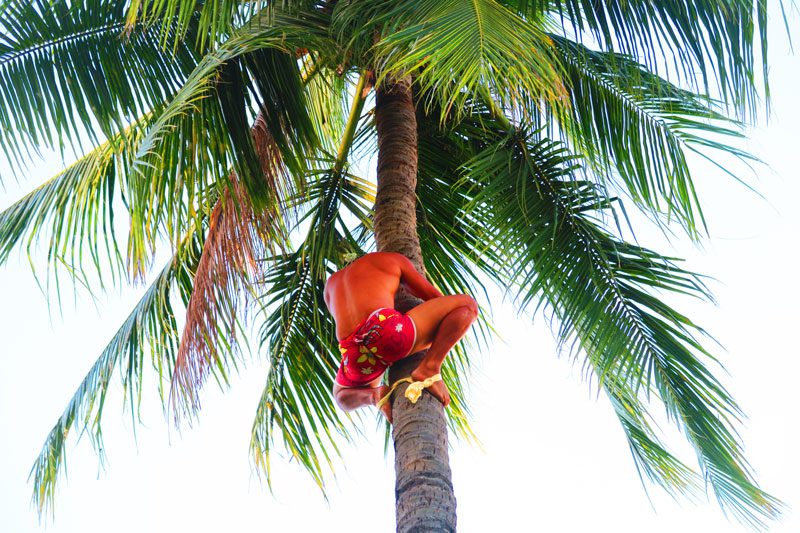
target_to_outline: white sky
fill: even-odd
[[[140,296],[143,288],[114,291],[94,304],[80,291],[77,303],[65,298],[63,316],[49,306],[37,288],[24,257],[3,268],[0,278],[0,361],[0,532],[101,532],[254,530],[348,531],[387,531],[394,530],[393,454],[383,455],[382,430],[369,423],[362,440],[347,448],[327,503],[302,469],[276,456],[274,496],[252,474],[247,453],[250,427],[265,375],[265,362],[253,361],[225,394],[207,386],[200,423],[180,435],[168,434],[150,373],[142,425],[134,442],[129,416],[122,414],[121,387],[115,386],[105,413],[104,430],[109,463],[102,472],[87,440],[67,445],[69,474],[57,493],[55,522],[40,526],[31,505],[27,475],[44,439],[84,375]],[[652,507],[639,481],[622,432],[609,404],[580,380],[580,367],[558,356],[545,321],[516,316],[497,292],[493,294],[494,322],[503,336],[479,361],[472,382],[473,425],[484,448],[454,442],[451,458],[461,532],[506,531],[582,531],[651,532],[748,531],[725,519],[714,503],[675,502],[651,486]],[[770,166],[759,168],[754,183],[763,200],[709,166],[698,165],[696,177],[712,235],[702,251],[680,239],[667,244],[655,231],[636,225],[641,243],[688,259],[689,268],[712,276],[718,306],[682,300],[679,306],[720,341],[726,350],[716,349],[729,373],[721,376],[749,417],[740,432],[761,486],[793,507],[800,505],[800,425],[797,414],[798,344],[800,285],[797,280],[800,182],[800,102],[797,97],[800,58],[792,56],[774,21],[770,55],[774,103],[772,120],[751,132],[750,149]],[[2,208],[57,171],[58,165],[47,162],[28,171],[29,181],[18,188],[10,178],[0,196]],[[800,516],[792,508],[769,530],[779,533],[800,532]],[[679,438],[672,439],[688,461],[693,458]]]

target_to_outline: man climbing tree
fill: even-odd
[[[406,257],[396,253],[379,252],[366,255],[330,277],[325,288],[325,301],[336,322],[336,332],[342,357],[333,391],[338,405],[347,411],[365,405],[378,405],[391,423],[391,404],[388,397],[392,390],[388,385],[380,386],[381,376],[392,363],[421,350],[429,350],[411,374],[411,384],[406,391],[407,398],[414,389],[427,388],[446,407],[450,402],[449,392],[441,379],[441,367],[447,353],[464,334],[477,317],[477,303],[468,295],[443,295],[418,272]],[[414,296],[424,301],[405,314],[393,309],[396,293],[401,283]]]

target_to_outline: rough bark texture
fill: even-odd
[[[402,384],[392,398],[394,425],[392,430],[395,450],[397,531],[401,533],[420,532],[452,532],[456,530],[456,505],[449,464],[446,427],[443,408],[433,396],[425,392],[416,404],[411,404],[403,395],[407,385]],[[409,78],[383,84],[376,89],[376,117],[378,136],[377,194],[375,208],[375,236],[378,250],[398,252],[406,255],[420,272],[424,272],[416,222],[417,129]],[[407,376],[416,368],[422,354],[417,354],[392,366],[389,377],[392,382]],[[402,291],[396,297],[396,307],[403,312],[420,303],[412,296]]]
[[[405,79],[390,85],[384,84],[376,89],[376,116],[378,140],[377,191],[375,207],[375,235],[378,247],[405,254],[419,270],[423,267],[422,258],[416,227],[417,136],[415,111],[409,85]]]

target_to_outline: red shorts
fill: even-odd
[[[336,383],[349,387],[357,387],[366,385],[380,376],[392,363],[405,357],[409,354],[416,341],[416,329],[411,317],[390,308],[379,308],[369,315],[350,335],[339,342],[339,348],[342,355],[342,361],[336,376]]]

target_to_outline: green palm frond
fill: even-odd
[[[332,153],[338,149],[341,133],[344,129],[347,118],[348,94],[348,85],[345,76],[338,75],[336,71],[321,63],[310,55],[304,65],[305,80],[305,90],[308,107],[316,131],[316,135],[325,151]]]
[[[177,292],[184,304],[188,303],[192,290],[194,274],[203,244],[202,231],[192,230],[185,238],[170,261],[155,279],[142,298],[92,366],[48,436],[30,474],[33,480],[33,500],[40,514],[53,505],[57,481],[66,459],[66,439],[76,425],[81,435],[87,434],[102,463],[104,455],[103,436],[101,423],[104,404],[113,373],[118,369],[133,419],[138,418],[145,358],[149,356],[158,375],[159,392],[163,403],[165,399],[165,382],[172,373],[178,348],[179,335],[171,295]]]
[[[89,260],[101,280],[104,273],[119,274],[124,273],[125,262],[120,252],[114,225],[115,207],[128,179],[126,160],[131,156],[124,147],[135,146],[142,137],[148,122],[148,118],[142,118],[124,132],[90,152],[78,161],[25,196],[0,213],[0,263],[5,262],[16,247],[25,242],[29,257],[41,238],[47,239],[46,249],[49,265],[68,263],[70,272],[86,272],[88,266],[84,262]]]
[[[411,4],[392,2],[372,2],[368,9],[356,2],[347,3],[334,14],[334,32],[354,31],[351,41],[373,32],[376,26],[381,28],[381,39],[373,46],[374,59],[379,79],[412,74],[424,92],[436,99],[443,112],[465,113],[467,101],[486,89],[499,98],[504,106],[512,107],[528,98],[536,98],[558,107],[564,96],[564,89],[552,51],[552,44],[548,36],[535,25],[525,20],[491,0],[475,0],[468,2],[453,0],[427,0]],[[363,21],[365,12],[375,14],[368,24],[358,27],[354,21]]]
[[[288,54],[272,48],[263,48],[242,56],[248,72],[250,81],[250,91],[264,121],[266,128],[281,154],[281,159],[291,175],[300,177],[308,168],[308,159],[318,152],[321,140],[317,127],[317,120],[327,118],[313,115],[309,92],[305,88],[307,84],[294,53]]]
[[[297,63],[294,57],[274,49],[259,49],[244,55],[241,59],[247,69],[241,68],[239,59],[235,58],[222,65],[216,92],[228,134],[238,179],[243,183],[255,210],[272,210],[275,198],[273,192],[276,179],[263,175],[264,169],[250,131],[251,118],[255,113],[250,104],[252,94],[259,109],[258,118],[270,136],[270,145],[275,147],[282,166],[286,168],[283,179],[295,179],[295,187],[302,188],[302,176],[306,173],[309,157],[315,154],[319,143],[308,109]]]
[[[144,134],[130,150],[132,156],[126,161],[127,181],[122,194],[127,208],[130,221],[127,256],[129,274],[135,279],[142,276],[152,258],[159,239],[164,236],[173,243],[185,233],[200,210],[210,209],[213,204],[208,198],[222,192],[232,165],[231,147],[227,141],[227,128],[218,102],[209,97],[196,102],[192,110],[176,123],[154,135],[162,124],[163,113],[153,118]]]
[[[269,346],[270,369],[253,425],[251,441],[251,453],[256,467],[270,481],[270,458],[276,429],[282,439],[286,451],[306,469],[322,488],[324,477],[320,456],[331,466],[332,454],[339,454],[334,435],[350,436],[330,396],[338,360],[337,342],[333,334],[335,326],[325,308],[322,295],[327,272],[314,272],[315,267],[302,249],[285,257],[277,257],[272,260],[266,281],[271,288],[267,305],[272,307],[264,323],[261,333],[262,344]]]
[[[142,276],[151,262],[160,232],[167,235],[176,244],[196,221],[198,214],[206,209],[214,184],[227,169],[222,167],[227,161],[226,145],[198,135],[224,128],[213,106],[199,121],[189,122],[187,128],[171,130],[153,149],[160,156],[154,163],[134,169],[137,153],[152,124],[152,117],[142,117],[127,129],[92,151],[5,210],[0,215],[0,262],[6,261],[15,246],[26,240],[29,254],[40,238],[49,234],[46,248],[50,265],[64,262],[71,273],[81,277],[86,276],[86,267],[93,267],[101,280],[109,264],[113,276],[122,275],[125,268],[132,277]],[[126,258],[122,260],[114,225],[121,207],[129,214]],[[192,143],[187,142],[187,138],[197,139]]]
[[[191,199],[212,186],[226,183],[231,166],[247,170],[249,199],[257,210],[274,208],[275,198],[271,189],[263,186],[261,172],[245,153],[254,149],[248,136],[241,131],[249,132],[242,96],[231,98],[229,86],[218,87],[217,79],[223,66],[239,57],[263,65],[256,56],[244,57],[266,47],[291,55],[296,43],[328,43],[317,20],[312,18],[293,18],[279,13],[270,19],[276,26],[263,28],[254,22],[245,26],[222,46],[205,56],[171,100],[162,108],[136,149],[136,156],[131,163],[132,175],[126,197],[134,208],[129,209],[132,221],[129,242],[129,258],[147,257],[154,245],[158,231],[164,231],[172,239],[181,234],[186,220],[191,218]],[[309,126],[300,114],[290,122],[281,121],[284,112],[271,109],[261,114],[275,143],[282,152],[283,164],[299,166],[298,150],[309,144]],[[275,74],[276,79],[273,85],[263,81],[254,82],[264,93],[256,96],[256,102],[271,103],[282,80],[298,77],[296,65],[292,65],[293,71],[269,71],[262,75]],[[284,92],[279,103],[290,105],[289,110],[294,111],[303,96],[292,96]],[[140,275],[146,264],[130,260],[129,270],[135,275]],[[285,60],[275,65],[288,65]]]
[[[480,153],[464,167],[467,176],[489,177],[473,184],[477,192],[472,204],[471,215],[484,217],[480,227],[493,227],[491,245],[506,254],[506,270],[510,283],[519,288],[519,306],[549,304],[560,321],[559,339],[585,354],[587,363],[603,385],[610,378],[614,386],[608,391],[617,403],[621,387],[646,400],[653,394],[663,402],[669,419],[681,427],[696,451],[701,471],[723,508],[754,525],[779,513],[780,503],[756,486],[734,428],[741,415],[740,409],[702,361],[716,362],[697,338],[705,332],[665,302],[663,294],[686,294],[701,298],[711,298],[698,276],[679,267],[674,260],[616,238],[603,228],[602,212],[611,209],[611,202],[591,183],[575,179],[576,160],[557,143],[531,140],[536,136],[522,132]],[[662,484],[670,484],[674,479],[662,477],[666,459],[659,454],[649,473],[661,477]],[[651,457],[640,454],[639,461],[651,461]],[[676,480],[686,476],[673,471]]]
[[[492,250],[487,250],[485,256],[481,254],[483,240],[459,219],[469,201],[468,197],[459,193],[456,184],[463,164],[472,154],[470,144],[460,134],[448,135],[438,129],[438,114],[435,110],[431,116],[418,111],[418,166],[419,172],[417,188],[418,204],[417,211],[418,231],[427,277],[446,294],[470,294],[486,305],[490,303],[483,280],[477,273],[490,270],[489,265],[499,264],[501,258]],[[485,308],[480,314],[469,341],[463,342],[446,358],[445,375],[453,400],[458,405],[447,410],[448,422],[457,434],[470,438],[472,434],[467,421],[466,391],[457,381],[467,377],[472,361],[469,348],[487,348],[492,329]]]
[[[644,62],[651,71],[670,65],[677,75],[705,91],[713,90],[738,111],[754,116],[759,99],[757,58],[767,58],[767,2],[760,0],[719,0],[654,2],[647,0],[635,0],[599,2],[587,0],[536,1],[500,0],[523,16],[540,18],[547,13],[555,23],[564,23],[565,32],[574,31],[581,40],[588,34],[605,50],[614,50],[631,55]],[[763,95],[768,97],[767,64],[762,59]]]
[[[419,135],[419,180],[417,190],[420,203],[418,218],[420,239],[430,279],[449,279],[463,273],[470,283],[463,284],[438,281],[452,292],[464,292],[464,285],[481,285],[475,271],[481,271],[500,286],[507,287],[507,279],[502,276],[502,268],[507,259],[499,249],[485,246],[486,234],[479,230],[481,223],[470,216],[470,206],[473,200],[472,191],[465,190],[459,179],[462,165],[476,155],[475,150],[492,142],[506,132],[506,124],[495,124],[488,109],[483,116],[475,115],[458,123],[452,131],[442,131],[430,117],[418,113]],[[646,412],[639,399],[627,388],[614,386],[613,372],[602,383],[620,420],[637,467],[642,474],[671,493],[691,493],[697,489],[698,480],[696,474],[668,452],[651,428]],[[468,375],[459,351],[446,361],[459,365],[457,375]],[[439,272],[441,264],[448,270],[457,269],[457,274]],[[452,426],[461,419],[451,414],[448,420]],[[484,340],[489,329],[488,324],[482,323]]]
[[[674,497],[681,495],[692,497],[700,491],[700,478],[696,472],[673,455],[661,441],[655,431],[645,404],[632,388],[619,379],[619,372],[607,372],[600,381],[600,385],[608,397],[624,431],[631,453],[640,476],[644,475],[649,481],[657,484]]]
[[[87,136],[95,142],[97,129],[110,139],[126,128],[129,122],[159,106],[173,94],[196,65],[197,56],[191,48],[180,44],[170,55],[160,49],[155,31],[136,31],[124,36],[123,31],[126,1],[87,0],[80,2],[34,0],[30,2],[0,1],[0,144],[8,159],[19,163],[30,156],[31,149],[42,147],[63,149],[68,146],[81,151],[81,139]],[[169,33],[173,27],[168,22],[158,27]]]
[[[238,183],[242,184],[247,192],[247,197],[253,202],[255,210],[270,210],[274,208],[275,199],[269,186],[269,180],[264,179],[261,166],[250,129],[252,119],[248,101],[246,73],[241,70],[239,58],[233,58],[220,66],[219,81],[215,91],[220,103],[220,108],[230,143],[232,155]]]
[[[250,0],[246,2],[238,0],[131,0],[127,10],[126,25],[129,32],[139,23],[149,26],[162,24],[167,21],[174,21],[176,30],[173,34],[162,32],[162,42],[171,44],[186,39],[196,23],[197,31],[193,37],[201,51],[212,47],[223,37],[231,33],[233,28],[254,16],[274,3],[267,0]]]
[[[571,105],[568,111],[569,117],[564,126],[588,161],[597,168],[599,176],[618,175],[621,179],[620,187],[626,190],[635,203],[647,212],[664,215],[681,223],[689,235],[698,238],[698,230],[704,230],[704,221],[686,156],[690,151],[707,157],[729,155],[745,160],[755,159],[729,143],[743,138],[739,124],[716,111],[710,101],[680,88],[653,74],[628,57],[617,54],[593,51],[582,45],[560,37],[552,36],[565,73]]]
[[[4,253],[23,236],[31,217],[38,217],[35,231],[53,213],[56,231],[49,251],[63,254],[72,244],[78,230],[87,230],[86,238],[91,242],[103,241],[116,253],[113,235],[100,231],[110,223],[113,197],[118,190],[130,215],[127,255],[128,270],[135,278],[143,275],[152,257],[160,233],[166,234],[174,243],[184,234],[198,211],[207,207],[205,197],[212,186],[226,183],[230,168],[242,151],[229,146],[229,132],[242,130],[234,127],[218,99],[211,98],[219,70],[226,62],[249,52],[248,65],[264,66],[268,61],[258,59],[259,40],[255,44],[240,36],[222,56],[208,56],[163,108],[111,138],[40,190],[35,191],[6,213],[8,234],[3,235]],[[286,164],[298,169],[313,142],[313,128],[307,115],[296,112],[304,100],[293,91],[299,88],[297,67],[290,58],[272,63],[291,66],[293,70],[269,69],[261,75],[273,75],[275,82],[254,81],[261,90],[257,101],[271,110],[263,115]],[[306,20],[294,30],[307,42],[313,39],[308,29],[310,22]],[[285,43],[284,34],[273,28],[269,43]],[[96,246],[91,248],[93,260],[99,268]],[[81,248],[69,252],[81,258]],[[86,191],[84,195],[75,196],[73,190]],[[280,27],[281,32],[287,31],[288,23]],[[105,218],[87,215],[105,213]],[[287,22],[278,16],[275,23]],[[285,115],[292,112],[291,122]]]
[[[312,206],[306,216],[310,225],[305,239],[295,253],[272,257],[266,282],[265,319],[260,332],[261,344],[269,349],[270,370],[253,426],[251,450],[255,465],[269,477],[269,462],[275,428],[279,429],[286,450],[305,467],[322,488],[324,478],[321,457],[330,465],[332,454],[338,454],[333,434],[349,436],[336,409],[330,392],[340,358],[332,316],[326,310],[323,295],[325,281],[337,266],[341,265],[340,251],[343,245],[349,250],[361,252],[360,244],[352,238],[339,212],[342,205],[358,220],[366,220],[374,197],[373,187],[366,181],[336,169],[337,162],[332,160],[329,169],[316,172],[309,188],[306,204]]]
[[[449,292],[484,290],[483,285],[471,265],[480,265],[480,270],[489,270],[503,260],[493,249],[482,252],[483,239],[472,233],[461,218],[471,199],[456,187],[463,164],[474,156],[476,147],[485,138],[491,139],[504,133],[504,128],[492,132],[491,115],[478,113],[476,102],[471,105],[476,111],[471,117],[452,123],[446,131],[437,121],[438,109],[431,114],[417,112],[418,134],[418,160],[419,176],[417,188],[418,201],[418,231],[427,269],[442,272],[437,275]]]
[[[239,106],[243,105],[243,95],[232,98],[228,87],[219,88],[222,98],[221,104],[207,98],[217,91],[217,79],[224,65],[244,55],[254,53],[264,48],[271,48],[292,55],[296,47],[329,46],[325,27],[311,17],[299,18],[279,13],[269,19],[273,26],[264,27],[255,20],[244,26],[212,53],[205,55],[186,82],[159,114],[139,146],[133,168],[141,173],[140,188],[134,192],[150,200],[156,198],[152,191],[163,187],[166,192],[170,183],[149,170],[161,168],[175,152],[181,153],[181,143],[199,144],[203,150],[196,149],[198,157],[202,157],[215,181],[226,180],[228,167],[223,164],[232,156],[223,140],[230,139],[236,142],[234,160],[240,163],[237,168],[257,173],[256,164],[245,156],[250,149],[247,136],[230,130],[237,127],[241,128],[246,121]],[[269,191],[258,187],[259,180],[244,179],[254,205],[260,208],[269,206],[274,199],[269,196]],[[278,144],[287,138],[286,133],[273,134]],[[273,121],[268,118],[267,123],[272,132]],[[218,157],[212,159],[205,157],[208,152]],[[302,131],[298,138],[302,140],[308,137]],[[258,87],[263,89],[267,84],[262,82]],[[265,104],[269,95],[263,94]],[[155,216],[154,212],[141,215]],[[218,154],[221,149],[227,153]]]

